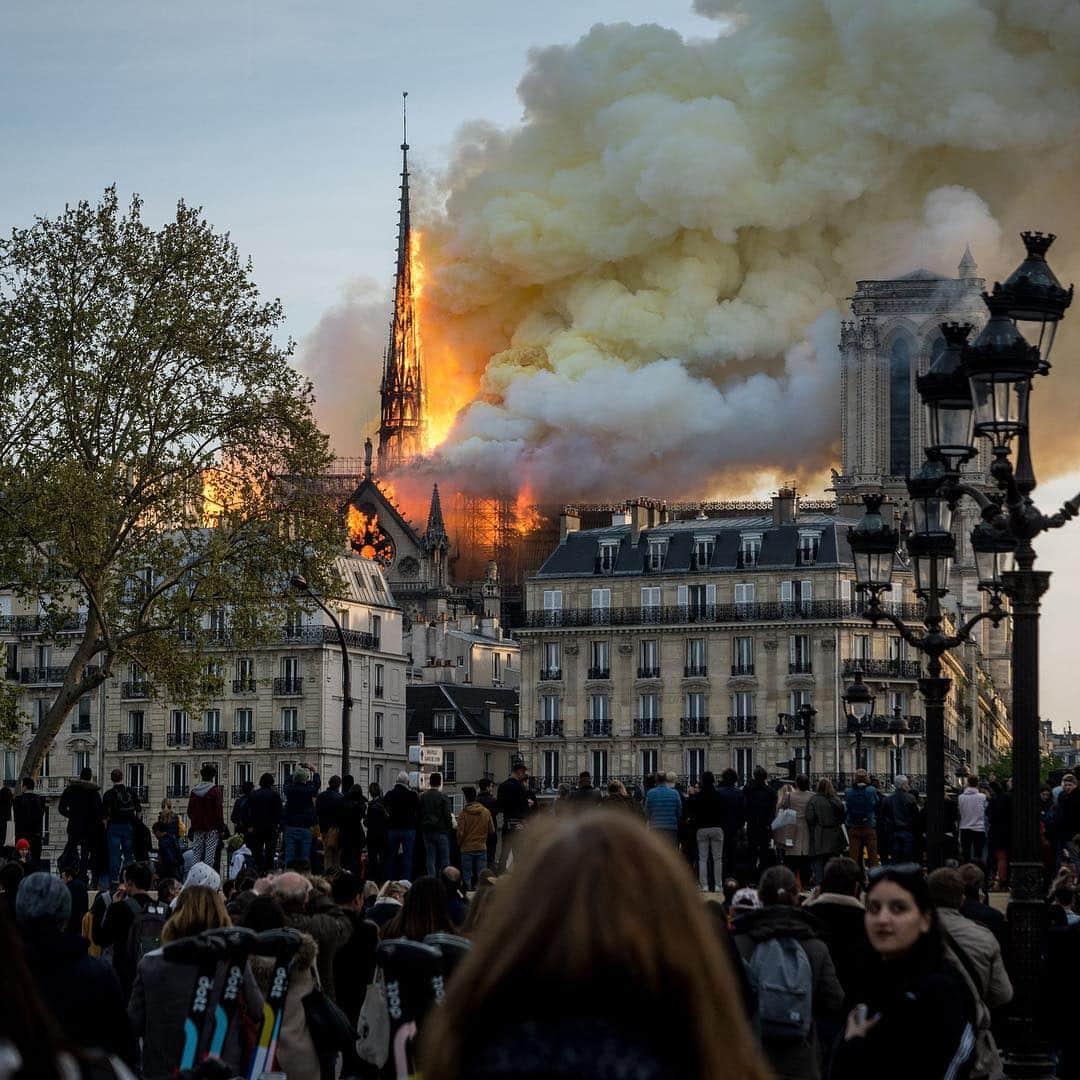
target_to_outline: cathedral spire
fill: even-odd
[[[447,537],[442,511],[438,485],[434,483],[426,531],[426,536],[432,539],[443,538]]]
[[[964,279],[975,278],[978,274],[978,268],[970,249],[970,245],[966,245],[964,253],[958,267],[958,277]]]
[[[380,474],[385,474],[421,455],[426,450],[426,393],[413,276],[413,256],[414,238],[411,230],[406,107],[408,92],[402,94],[402,163],[393,315],[384,362],[381,390],[381,421],[379,430],[378,465]]]

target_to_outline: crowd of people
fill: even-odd
[[[885,793],[863,772],[840,792],[802,777],[777,789],[761,771],[742,786],[731,770],[681,791],[674,776],[652,777],[638,798],[615,780],[598,791],[587,772],[546,805],[530,788],[521,762],[503,783],[464,788],[465,804],[455,815],[437,773],[415,791],[404,773],[387,793],[334,776],[323,789],[317,770],[305,763],[279,791],[266,776],[227,807],[211,771],[193,789],[183,814],[166,804],[141,841],[142,807],[118,775],[103,796],[85,775],[63,796],[70,838],[57,876],[40,870],[30,844],[0,850],[0,940],[6,1009],[0,1022],[0,1077],[171,1077],[184,1059],[198,1063],[185,1075],[333,1077],[675,1077],[721,1075],[846,1079],[865,1076],[1001,1077],[1000,1044],[1012,988],[1006,964],[1008,924],[987,893],[1008,876],[1008,847],[1000,849],[1008,785],[988,792],[973,778],[956,798],[955,859],[927,875],[920,803],[903,776]],[[1080,1075],[1066,1021],[1072,959],[1080,955],[1073,840],[1058,844],[1078,798],[1069,773],[1040,796],[1053,859],[1049,883],[1052,987],[1045,999],[1045,1029],[1063,1079]],[[177,962],[176,943],[198,942],[233,928],[272,942],[291,934],[287,968],[270,953]],[[260,1058],[260,1025],[271,1005],[281,1010],[270,1060]],[[194,1000],[205,1017],[229,1016],[224,1029],[193,1025]],[[414,981],[426,972],[436,990],[418,995]]]

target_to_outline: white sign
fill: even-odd
[[[409,747],[408,759],[411,764],[418,764],[426,766],[441,766],[443,762],[443,749],[439,747],[414,745]]]

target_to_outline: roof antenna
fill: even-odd
[[[402,92],[403,105],[402,108],[403,132],[403,141],[401,148],[403,151],[408,149],[407,136],[407,104],[408,90]]]

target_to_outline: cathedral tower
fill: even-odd
[[[403,120],[402,165],[394,306],[381,383],[381,416],[378,447],[378,472],[382,476],[425,452],[427,435],[426,394],[413,279],[413,260],[409,194],[408,150],[405,105],[407,97],[407,91],[403,95]]]

